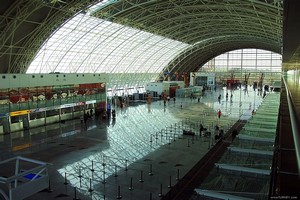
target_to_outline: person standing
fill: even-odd
[[[202,124],[200,124],[200,126],[199,133],[201,137],[202,135],[203,130],[204,132],[204,128]]]
[[[221,103],[221,95],[219,95],[218,98],[218,102]]]
[[[232,133],[232,143],[238,134],[238,132],[235,128]]]
[[[222,114],[221,110],[219,108],[218,114],[217,112],[218,115],[219,120]]]
[[[82,123],[83,125],[84,119],[84,117],[82,113],[80,116],[81,125]]]

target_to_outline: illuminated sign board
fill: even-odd
[[[10,116],[15,116],[24,115],[30,113],[30,110],[22,110],[18,111],[10,112]]]
[[[96,100],[89,100],[91,101],[86,101],[86,104],[89,104],[96,103]]]

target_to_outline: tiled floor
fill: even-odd
[[[122,199],[160,199],[159,194],[164,194],[169,190],[168,186],[176,184],[176,179],[184,175],[209,149],[213,143],[212,139],[199,136],[199,123],[212,130],[217,123],[225,131],[238,119],[248,119],[251,115],[251,111],[260,105],[262,98],[250,89],[248,93],[238,90],[233,91],[233,98],[230,98],[231,90],[228,99],[224,98],[226,93],[225,89],[215,91],[208,92],[201,100],[177,98],[176,103],[172,101],[164,107],[162,102],[152,102],[150,106],[145,104],[131,105],[123,110],[117,109],[117,116],[116,121],[90,120],[87,126],[82,125],[79,120],[68,121],[64,124],[55,124],[20,132],[12,133],[8,135],[0,136],[0,159],[2,160],[19,155],[32,158],[50,163],[49,168],[51,192],[40,192],[26,199],[30,200],[43,199],[75,199],[75,192],[74,187],[76,187],[76,199],[115,199],[122,196]],[[183,130],[195,132],[197,136],[182,135]],[[217,119],[217,112],[221,108],[222,114],[221,119]],[[221,94],[223,99],[218,103],[217,98]]]
[[[230,145],[220,160],[214,165],[218,166],[211,170],[209,174],[198,188],[197,190],[200,195],[208,191],[216,195],[222,195],[224,199],[235,196],[240,199],[244,198],[253,199],[269,199],[269,193],[271,177],[270,176],[272,165],[277,122],[279,107],[279,103],[280,93],[272,93],[267,95],[257,111],[247,122],[239,133],[237,137]],[[226,198],[225,195],[229,195]]]

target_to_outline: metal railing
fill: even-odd
[[[283,79],[284,84],[287,94],[287,99],[289,111],[290,118],[292,131],[294,143],[296,156],[297,159],[298,175],[300,174],[300,141],[299,124],[299,120],[297,114],[295,105],[290,91],[284,78],[283,76],[282,80]]]

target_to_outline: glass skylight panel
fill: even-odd
[[[110,73],[129,72],[141,73],[148,72],[157,72],[165,67],[169,62],[174,57],[190,45],[148,33],[93,17],[86,15],[80,14],[68,22],[55,33],[43,46],[28,69],[26,73],[46,73],[53,72],[72,73],[80,72],[91,73],[106,72]]]

